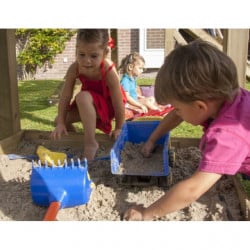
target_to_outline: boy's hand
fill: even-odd
[[[144,220],[143,215],[143,213],[145,209],[142,205],[136,205],[138,206],[134,206],[130,208],[124,213],[123,220],[132,221],[140,221]]]
[[[143,156],[144,157],[148,158],[149,157],[152,155],[153,150],[154,150],[156,145],[149,140],[147,141],[142,145],[141,152]]]

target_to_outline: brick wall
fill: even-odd
[[[43,67],[38,69],[36,73],[31,79],[63,79],[68,68],[75,60],[76,35],[71,38],[71,40],[66,43],[65,50],[60,54],[56,56],[54,64],[50,66],[46,65]],[[116,49],[112,53],[114,53],[114,59],[112,54],[112,60],[116,63],[117,67],[119,66],[121,61],[123,57],[132,52],[139,51],[139,29],[116,29],[118,30],[113,30],[115,38],[115,45]],[[22,77],[21,71],[22,71],[21,67],[18,67],[18,80],[21,80],[21,75]]]
[[[75,47],[76,35],[70,41],[66,43],[65,49],[63,53],[56,56],[54,64],[50,67],[44,67],[38,70],[34,78],[37,79],[63,79],[64,76],[69,66],[75,59]],[[111,53],[116,53],[117,60],[114,60],[118,68],[123,57],[130,53],[135,51],[139,51],[139,29],[117,29],[115,45],[117,49],[116,52],[114,51]],[[67,62],[64,62],[66,58]]]
[[[56,56],[54,64],[50,66],[47,65],[37,70],[37,72],[34,77],[36,79],[63,79],[68,68],[75,60],[75,53],[76,39],[76,35],[72,37],[70,41],[66,42],[66,45],[64,51]]]
[[[164,49],[165,45],[164,43],[165,41],[165,29],[147,29],[147,48],[152,49]]]
[[[139,50],[139,29],[118,29],[117,32],[117,45],[119,49],[118,50],[117,56],[118,66],[120,65],[122,58],[126,56],[126,55],[136,51],[138,52]]]

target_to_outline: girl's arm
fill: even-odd
[[[114,66],[108,73],[106,77],[107,86],[109,87],[110,94],[112,102],[113,108],[114,106],[115,118],[115,128],[114,135],[115,139],[117,138],[121,130],[122,126],[125,121],[125,109],[123,101],[120,87],[119,76]],[[110,61],[106,60],[106,64],[105,67],[109,68],[109,65],[111,65]]]
[[[67,71],[63,88],[61,93],[59,102],[58,107],[58,111],[57,122],[55,130],[52,132],[52,136],[54,139],[59,138],[60,138],[62,133],[68,134],[67,133],[67,129],[66,131],[65,123],[67,112],[67,110],[71,100],[75,83],[77,76],[77,64],[76,62],[72,64],[71,64]]]
[[[138,98],[144,98],[146,97],[142,95],[142,92],[140,86],[137,85],[136,89],[137,88],[136,90]]]
[[[220,179],[222,175],[220,174],[197,171],[192,176],[187,179],[182,181],[177,184],[168,192],[155,202],[149,206],[150,207],[145,208],[141,206],[136,206],[131,208],[125,212],[124,217],[125,220],[151,220],[158,217],[161,217],[175,211],[182,209],[186,207],[196,200],[206,192]]]

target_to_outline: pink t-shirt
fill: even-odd
[[[201,139],[200,146],[202,157],[198,169],[201,171],[222,174],[234,175],[238,172],[243,173],[250,176],[250,92],[242,88],[240,92],[234,99],[233,102],[226,102],[223,106],[218,116],[204,127],[204,134]]]

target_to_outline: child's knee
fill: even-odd
[[[75,96],[75,100],[77,104],[81,103],[82,104],[83,102],[87,102],[92,101],[92,98],[90,93],[86,91],[82,91],[80,92]]]

